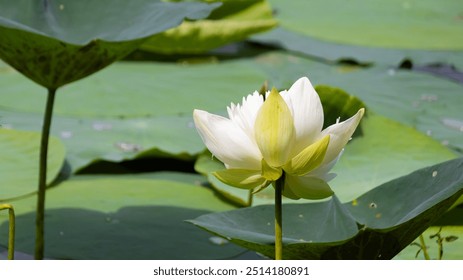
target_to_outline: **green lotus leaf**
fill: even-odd
[[[65,0],[57,2],[44,0],[40,1],[22,0],[16,1],[0,0],[0,23],[0,58],[29,78],[42,86],[55,89],[63,85],[87,76],[103,68],[113,62],[123,57],[135,49],[148,37],[178,25],[186,18],[195,19],[206,17],[219,4],[189,3],[169,3],[162,1],[143,0],[131,1],[119,1],[105,0],[95,1],[89,0],[79,1]]]
[[[463,193],[463,157],[421,169],[383,184],[352,201],[342,205],[336,197],[324,202],[303,204],[283,204],[283,258],[288,259],[391,259],[407,246],[434,222],[442,216]],[[274,208],[272,204],[204,215],[189,222],[212,233],[230,239],[232,242],[270,257],[274,257],[274,226],[273,222]]]

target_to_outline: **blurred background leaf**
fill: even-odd
[[[230,0],[221,1],[215,0],[209,0],[203,2],[214,3],[220,2],[223,5],[216,9],[205,19],[193,22],[189,21],[185,21],[179,26],[161,33],[152,36],[145,42],[141,45],[140,49],[146,51],[165,54],[192,54],[201,53],[235,42],[241,41],[253,34],[266,31],[276,26],[277,22],[273,17],[271,8],[266,0],[240,0],[242,1]]]
[[[38,175],[37,171],[37,165],[39,154],[40,134],[36,132],[18,131],[8,129],[0,128],[0,148],[2,156],[0,162],[0,202],[36,192]],[[49,148],[50,146],[48,161],[47,184],[50,184],[58,175],[63,165],[65,154],[65,148],[60,139],[54,137],[50,139]]]

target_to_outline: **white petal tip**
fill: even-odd
[[[365,108],[362,108],[357,112],[362,116],[362,118],[365,112]]]

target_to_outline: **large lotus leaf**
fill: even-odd
[[[0,165],[0,202],[4,201],[11,198],[29,194],[35,192],[37,187],[39,156],[40,134],[35,132],[18,131],[8,129],[0,128],[0,148],[1,152]],[[52,137],[49,142],[47,181],[49,185],[57,176],[63,165],[65,154],[65,149],[63,144],[59,139]]]
[[[58,2],[45,0],[39,1],[24,0],[14,1],[2,0],[0,14],[0,58],[4,60],[26,76],[44,87],[55,89],[63,85],[82,78],[99,70],[137,48],[147,37],[171,28],[180,24],[184,18],[199,19],[207,16],[217,4],[191,3],[169,3],[162,1],[145,0],[116,2],[112,0],[93,1],[89,0],[81,1],[63,0]]]
[[[454,154],[441,144],[414,129],[370,112],[362,121],[361,127],[362,133],[347,145],[343,154],[333,171],[338,176],[329,183],[341,201],[348,201],[377,186],[399,176],[403,176],[416,169],[454,158]],[[207,176],[209,181],[214,188],[225,196],[242,205],[247,205],[249,202],[248,191],[231,187],[221,182],[210,173],[224,168],[220,162],[206,154],[199,157],[195,165],[197,171]],[[253,200],[254,205],[271,203],[274,198],[274,191],[272,187],[254,195]],[[304,199],[297,202],[304,202]]]
[[[433,64],[448,64],[453,65],[460,69],[463,69],[463,51],[418,50],[390,48],[373,47],[335,43],[318,39],[285,29],[281,27],[262,34],[254,35],[251,39],[252,42],[269,45],[311,57],[317,57],[330,62],[349,62],[353,61],[363,65],[375,63],[392,66],[397,66],[407,60],[411,60],[414,65]]]
[[[389,1],[375,0],[370,1],[356,0],[347,1],[339,0],[326,1],[322,0],[307,1],[303,0],[286,1],[282,0],[271,0],[269,1],[276,10],[277,18],[284,28],[317,38],[339,43],[368,46],[394,48],[447,50],[463,50],[462,9],[462,2],[451,0],[435,1],[431,0],[411,1],[393,0]]]
[[[341,205],[336,197],[330,200],[319,203],[297,204],[284,204],[283,209],[283,258],[290,259],[390,259],[408,245],[430,225],[446,212],[449,208],[463,192],[463,159],[461,158],[418,170],[406,176],[392,180],[368,192],[351,202]],[[274,243],[273,205],[258,206],[219,213],[207,214],[190,221],[199,227],[226,238],[239,245],[254,250],[270,257],[274,256],[273,241]]]
[[[47,258],[70,259],[222,259],[235,257],[245,250],[225,241],[218,242],[202,231],[183,221],[213,211],[223,211],[234,209],[232,206],[216,198],[212,191],[200,185],[202,178],[197,175],[189,175],[174,173],[164,173],[160,176],[153,174],[114,176],[77,176],[48,191],[47,196],[45,253]],[[16,226],[16,250],[30,254],[33,250],[35,196],[29,198],[13,201],[17,215]],[[0,244],[6,245],[7,216],[2,213],[0,217]],[[184,176],[183,182],[178,181],[178,175]]]
[[[268,30],[276,25],[276,21],[272,16],[272,11],[266,0],[251,0],[241,1],[229,0],[227,1],[219,1],[224,4],[212,12],[210,16],[206,19],[193,22],[183,22],[180,26],[155,35],[150,38],[139,47],[143,50],[166,54],[193,53],[201,53],[211,49],[225,45],[229,43],[243,40],[250,35]],[[215,0],[205,2],[220,2]]]

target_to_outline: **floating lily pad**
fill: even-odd
[[[418,170],[408,175],[388,182],[343,205],[336,198],[320,203],[298,204],[284,204],[283,209],[283,257],[287,259],[391,259],[409,244],[429,226],[445,213],[463,193],[463,159],[461,158]],[[197,226],[220,236],[228,238],[234,243],[261,253],[270,257],[274,257],[274,245],[273,204],[204,215],[190,221]]]
[[[164,1],[141,0],[135,1],[121,1],[117,2],[108,0],[96,1],[77,1],[63,0],[59,2],[51,1],[30,1],[26,0],[14,1],[1,0],[0,4],[2,8],[0,12],[0,58],[5,61],[30,79],[47,88],[57,88],[63,85],[82,78],[95,72],[126,55],[138,47],[147,37],[178,25],[186,18],[195,19],[206,17],[217,4],[191,3],[168,3]]]
[[[277,18],[283,27],[309,36],[333,42],[355,45],[394,48],[448,50],[463,50],[462,24],[463,18],[461,2],[451,0],[439,1],[428,0],[412,1],[393,0],[389,1],[372,1],[352,0],[348,2],[341,0],[326,1],[320,0],[309,1],[299,0],[289,1],[279,0],[269,0],[276,11]]]
[[[213,211],[223,211],[233,209],[234,207],[216,198],[212,191],[200,185],[201,176],[196,175],[184,176],[183,182],[175,181],[178,173],[163,173],[161,177],[156,174],[113,176],[78,176],[47,192],[46,229],[46,242],[45,253],[47,258],[60,259],[220,259],[236,257],[245,250],[226,241],[221,245],[211,239],[210,235],[183,221]],[[16,230],[16,250],[26,253],[33,252],[35,215],[35,196],[12,202],[17,213]],[[6,245],[7,216],[2,213],[0,217],[0,244]]]
[[[35,132],[18,131],[8,129],[0,128],[0,149],[2,154],[0,162],[0,202],[16,197],[34,193],[37,187],[39,158],[39,154],[40,134]],[[63,144],[59,139],[52,137],[49,143],[47,182],[49,184],[56,178],[63,165],[65,153],[65,149]]]
[[[418,50],[393,48],[373,47],[336,43],[322,40],[280,27],[273,30],[260,34],[254,35],[250,40],[254,42],[279,48],[292,52],[305,55],[309,57],[317,57],[332,62],[355,62],[363,65],[380,64],[393,67],[397,67],[403,62],[407,60],[411,61],[413,65],[434,64],[446,64],[453,65],[460,69],[463,69],[463,50],[450,50],[446,51],[440,50]]]

